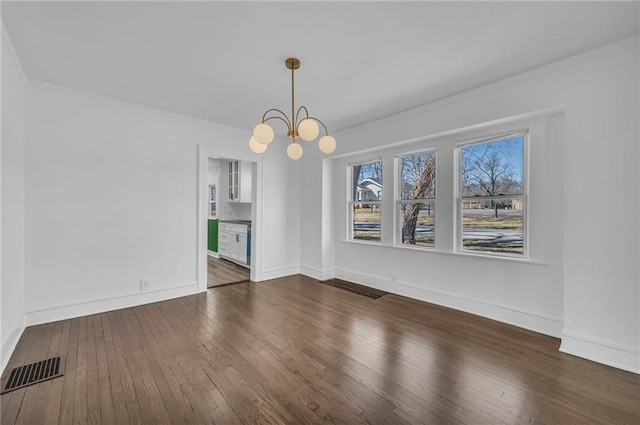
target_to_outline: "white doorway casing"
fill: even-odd
[[[254,163],[254,169],[252,175],[252,184],[254,189],[252,193],[251,232],[251,263],[250,280],[256,282],[262,280],[262,223],[263,189],[262,185],[263,161],[262,157],[247,151],[199,145],[198,150],[198,213],[197,238],[198,242],[197,255],[197,272],[198,292],[207,291],[207,233],[208,205],[206,201],[208,197],[208,185],[207,181],[208,163],[208,158],[231,158],[243,161],[248,161]]]

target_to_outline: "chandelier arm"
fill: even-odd
[[[265,122],[272,119],[278,119],[284,122],[287,126],[289,132],[289,122],[283,118],[279,116],[272,116],[263,120],[263,122]]]
[[[285,122],[287,126],[287,130],[290,131],[292,130],[292,125],[289,119],[286,114],[282,111],[278,109],[274,108],[268,110],[263,114],[262,121],[263,123],[271,119],[275,118],[280,119]],[[276,112],[282,115],[282,117],[276,116],[275,115],[267,118],[267,114],[270,112]]]
[[[295,128],[296,126],[296,129],[299,123],[298,118],[301,110],[304,110],[305,112],[306,118],[309,118],[309,114],[307,108],[304,106],[300,106],[295,115],[294,124]]]
[[[322,121],[315,117],[311,116],[307,116],[308,119],[312,119],[320,124],[321,124],[324,129],[325,133],[325,135],[328,135],[328,130],[324,123]]]

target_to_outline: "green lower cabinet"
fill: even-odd
[[[208,219],[208,250],[214,252],[218,253],[218,220]]]

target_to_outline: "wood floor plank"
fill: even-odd
[[[29,424],[42,422],[41,418],[42,414],[38,412],[36,408],[40,403],[39,396],[48,398],[48,391],[51,384],[47,382],[40,385],[34,385],[24,388],[24,395],[20,409],[21,414],[18,417],[17,424]],[[55,331],[55,324],[38,325],[38,342],[32,346],[26,359],[26,363],[32,363],[46,359],[50,344],[55,344],[58,340]]]
[[[122,392],[124,396],[124,402],[127,409],[130,420],[137,420],[137,412],[139,412],[137,396],[134,388],[132,374],[128,366],[128,356],[132,355],[132,348],[129,343],[122,317],[122,311],[119,310],[108,314],[112,322],[112,328],[115,334],[113,339],[114,353],[120,377],[120,382],[122,385]],[[131,405],[131,411],[129,408]]]
[[[133,309],[121,310],[129,336],[128,341],[132,348],[133,352],[131,356],[128,356],[130,372],[135,373],[136,377],[133,382],[143,422],[167,425],[171,424],[170,417],[162,398],[159,393],[158,387],[151,371],[142,346],[144,338],[144,334]]]
[[[222,258],[217,258],[210,256],[207,257],[208,269],[208,287],[212,287],[239,282],[248,281],[250,277],[250,269],[244,267]]]
[[[101,413],[100,382],[99,377],[99,367],[97,357],[97,339],[102,338],[102,328],[101,323],[96,323],[97,315],[87,316],[87,337],[86,342],[87,346],[86,355],[86,380],[87,402],[87,417],[86,424],[102,424]]]
[[[109,397],[106,393],[110,393],[111,404],[113,405],[114,416],[117,424],[128,424],[128,414],[126,410],[126,402],[118,360],[115,349],[111,321],[108,319],[113,316],[110,312],[102,316],[103,328],[105,331],[104,349],[106,361],[107,375],[101,378],[99,378],[105,387],[101,386],[101,393],[105,393],[105,399]],[[104,413],[108,416],[108,411]],[[108,380],[108,388],[106,386]]]
[[[74,413],[74,401],[75,393],[77,356],[79,341],[79,326],[82,318],[76,318],[71,320],[70,329],[70,333],[66,350],[65,370],[65,374],[63,378],[64,383],[61,395],[60,414],[58,424],[64,425],[73,423]]]
[[[50,381],[50,387],[49,398],[46,404],[46,408],[42,409],[43,415],[41,423],[45,425],[53,425],[57,424],[60,413],[61,404],[64,381],[63,379],[58,378]],[[71,320],[66,320],[56,323],[61,325],[61,335],[58,346],[52,345],[50,349],[48,357],[52,357],[57,355],[61,356],[61,360],[66,364],[67,353],[69,342],[71,326]]]
[[[9,362],[8,368],[58,354],[66,358],[65,376],[0,396],[3,424],[221,424],[225,425],[280,424],[427,424],[450,425],[539,424],[640,425],[640,376],[560,353],[556,339],[483,318],[390,294],[374,300],[298,275],[257,284],[249,282],[214,288],[203,294],[27,328]]]
[[[113,399],[113,393],[110,378],[108,357],[103,324],[106,314],[95,315],[94,329],[100,329],[99,333],[96,332],[95,344],[96,348],[96,376],[98,388],[99,408],[100,419],[101,423],[107,425],[116,423]]]
[[[42,403],[46,400],[47,404],[50,400],[54,405],[56,402],[55,397],[51,400],[50,399],[53,381],[49,380],[33,387],[31,393],[29,390],[25,393],[25,397],[22,408],[28,411],[31,414],[22,416],[24,419],[24,423],[36,423],[40,424],[45,422],[44,416],[46,409],[36,409],[30,408],[30,403]],[[51,338],[40,341],[40,347],[38,357],[41,360],[47,359],[57,355],[63,335],[64,322],[55,322],[52,330],[51,326],[43,326],[43,332],[46,336],[47,332]],[[31,402],[27,399],[33,394],[33,399]]]
[[[29,357],[32,347],[37,347],[42,337],[43,327],[32,327],[25,330],[8,363],[5,373],[16,367],[28,364],[30,357]],[[15,423],[18,418],[24,397],[26,392],[26,388],[22,388],[0,396],[0,412],[1,423]],[[25,339],[24,345],[21,341]]]

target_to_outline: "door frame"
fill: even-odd
[[[208,210],[208,159],[234,159],[253,162],[252,175],[252,206],[251,219],[252,223],[251,230],[251,259],[250,280],[255,282],[262,281],[262,224],[263,188],[262,184],[263,164],[263,157],[248,151],[238,151],[222,147],[214,147],[206,145],[198,145],[198,185],[197,194],[198,198],[197,243],[197,273],[198,291],[203,292],[207,290],[207,232]]]

